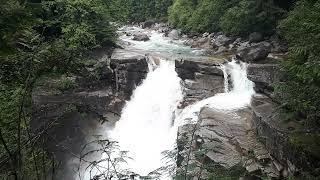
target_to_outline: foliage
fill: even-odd
[[[288,17],[281,22],[279,27],[282,33],[288,41],[290,47],[287,59],[283,62],[282,67],[285,82],[278,84],[276,91],[279,98],[285,106],[287,112],[293,114],[295,119],[302,121],[306,127],[313,129],[318,129],[320,126],[319,121],[320,115],[319,111],[320,105],[320,43],[319,45],[320,37],[320,25],[319,27],[320,19],[320,1],[303,0],[298,2],[294,10],[289,13]]]
[[[282,10],[274,5],[273,0],[242,0],[235,6],[229,9],[221,18],[220,23],[221,28],[225,33],[235,35],[247,35],[251,32],[260,32],[265,34],[269,34],[275,31],[276,22],[281,16]]]
[[[197,0],[176,0],[169,10],[169,21],[172,25],[185,30],[188,30],[187,24],[190,17],[191,17],[193,12],[194,12],[195,8],[198,4]]]
[[[231,5],[233,1],[228,1],[228,2],[221,0],[200,0],[198,4],[196,9],[192,15],[188,20],[186,25],[188,29],[189,29],[193,32],[205,32],[210,31],[208,32],[218,31],[220,27],[219,26],[219,21],[221,17],[224,13],[227,8]]]
[[[277,21],[285,11],[276,5],[273,0],[266,0],[268,1],[260,0],[256,1],[252,0],[233,0],[229,1],[217,0],[176,0],[169,10],[169,22],[173,25],[184,30],[194,32],[213,32],[221,30],[231,35],[245,35],[256,31],[267,34],[274,32]]]
[[[152,19],[160,21],[166,21],[167,17],[167,11],[168,7],[172,4],[172,0],[123,0],[127,6],[128,18],[129,22],[141,22]]]
[[[36,179],[46,179],[38,176],[47,174],[46,169],[51,169],[54,167],[46,168],[51,158],[43,147],[41,140],[45,132],[41,132],[31,133],[29,127],[31,112],[31,96],[35,83],[39,77],[53,72],[62,74],[80,74],[90,51],[103,46],[112,46],[116,37],[114,24],[120,22],[125,19],[127,14],[120,15],[124,0],[113,0],[112,3],[102,0],[46,0],[40,1],[0,0],[0,110],[0,128],[1,134],[0,156],[3,160],[2,164],[8,164],[1,169],[1,178],[5,179],[6,176],[14,176],[14,179],[22,179],[26,176]],[[61,89],[63,90],[74,87],[74,80],[68,77],[62,76],[61,82]],[[42,164],[35,164],[40,161],[38,155],[43,154]],[[3,173],[5,168],[9,169],[8,173]]]

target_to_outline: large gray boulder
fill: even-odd
[[[150,40],[147,34],[141,33],[136,33],[138,34],[134,34],[132,40],[139,41],[146,41]]]
[[[227,37],[228,36],[221,34],[223,35],[217,35],[212,41],[212,43],[216,45],[217,46],[226,46],[233,42],[234,40],[233,38]]]
[[[224,77],[223,72],[220,67],[221,62],[217,61],[201,59],[188,59],[184,60],[175,60],[176,71],[179,77],[183,80],[185,95],[184,99],[182,103],[181,107],[184,107],[188,105],[198,101],[212,96],[218,93],[224,92]]]
[[[179,39],[181,36],[181,31],[179,30],[174,29],[170,31],[167,36],[172,39],[175,40],[179,40]]]
[[[303,151],[291,142],[292,138],[291,134],[299,133],[303,132],[307,132],[299,122],[293,121],[287,122],[283,120],[278,107],[279,105],[275,104],[273,100],[266,96],[261,94],[257,94],[253,96],[251,104],[253,111],[253,124],[256,130],[257,135],[261,137],[265,146],[273,157],[278,160],[282,167],[282,172],[288,174],[294,174],[301,169],[308,170],[312,169],[312,162],[319,162],[319,158],[309,152]]]
[[[148,71],[149,70],[146,56],[142,54],[126,50],[120,49],[115,49],[111,57],[110,67],[114,70],[115,76],[116,88],[118,91],[122,91],[125,92],[129,97],[135,88],[135,87],[140,84],[143,79],[145,78]]]
[[[207,37],[203,37],[196,39],[192,40],[192,42],[191,47],[194,48],[208,49],[212,49],[213,47],[211,43],[211,39]]]
[[[277,169],[278,162],[271,157],[263,144],[259,142],[253,130],[252,123],[252,112],[248,107],[240,110],[228,111],[222,111],[214,108],[204,107],[200,112],[198,122],[197,124],[188,124],[179,128],[178,133],[178,139],[179,161],[178,166],[184,166],[191,158],[191,163],[204,166],[207,164],[214,164],[215,167],[219,167],[219,171],[225,171],[227,172],[234,168],[242,169],[251,175],[259,175],[264,174],[272,178],[276,178],[280,176],[282,169]],[[238,174],[239,178],[242,174]],[[187,158],[189,153],[189,159]],[[204,162],[203,159],[207,159]]]
[[[237,57],[241,60],[247,62],[255,62],[263,60],[268,56],[271,51],[271,44],[267,42],[259,42],[261,43],[254,44],[248,47],[243,48],[239,49],[241,48],[238,49]]]
[[[273,88],[274,83],[279,82],[279,74],[280,69],[278,64],[249,64],[247,69],[247,73],[248,79],[254,82],[255,84],[255,91],[261,93],[265,94],[269,96],[272,96]]]

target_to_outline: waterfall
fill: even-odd
[[[223,111],[229,111],[242,108],[250,105],[251,97],[254,93],[253,86],[254,88],[254,83],[250,81],[247,77],[247,64],[242,62],[237,62],[234,60],[230,62],[221,66],[221,70],[224,72],[224,76],[225,82],[224,81],[225,89],[225,93],[221,93],[198,102],[185,108],[177,118],[175,121],[176,122],[175,126],[177,127],[187,123],[196,123],[198,119],[198,115],[202,107],[206,106],[217,109]],[[231,82],[232,88],[230,91],[229,89],[228,75],[231,77]]]
[[[175,111],[179,103],[183,99],[182,88],[180,84],[180,79],[175,71],[175,67],[174,62],[160,60],[160,65],[155,69],[150,71],[141,85],[136,88],[130,101],[127,102],[121,114],[121,119],[117,122],[115,127],[109,134],[112,139],[118,141],[120,146],[121,150],[129,151],[129,156],[134,159],[128,161],[128,163],[125,167],[136,173],[144,176],[162,166],[161,158],[162,159],[161,153],[164,151],[171,148],[171,143],[169,143],[170,135],[170,130],[172,126]]]
[[[119,169],[123,169],[145,176],[164,165],[162,161],[162,151],[173,149],[177,136],[178,127],[187,123],[196,123],[198,119],[198,115],[202,107],[207,106],[218,109],[222,111],[228,111],[241,108],[250,104],[251,95],[254,93],[253,88],[253,83],[248,80],[246,72],[247,65],[245,63],[233,61],[221,66],[221,69],[224,73],[225,83],[225,93],[221,93],[198,102],[183,109],[182,112],[175,116],[176,111],[179,104],[183,99],[182,87],[180,82],[181,80],[176,73],[174,62],[151,57],[149,57],[149,67],[150,71],[147,75],[146,79],[134,91],[130,101],[128,101],[123,109],[120,120],[116,124],[114,128],[108,132],[108,136],[113,140],[118,142],[121,150],[128,151],[129,155],[132,159],[127,161],[127,163],[122,163]],[[228,90],[229,83],[232,83],[232,89]],[[101,159],[107,158],[105,153]],[[100,164],[103,166],[109,166],[109,164]],[[97,171],[92,174],[102,174]],[[159,179],[169,179],[164,176]],[[228,82],[228,76],[230,76],[230,82]],[[176,162],[172,162],[174,166]]]

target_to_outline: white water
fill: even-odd
[[[225,111],[230,111],[243,108],[250,105],[251,97],[254,92],[253,88],[255,84],[249,80],[248,80],[246,71],[247,67],[245,63],[233,61],[225,65],[222,65],[221,69],[224,71],[225,85],[225,93],[216,94],[215,96],[205,99],[185,108],[176,120],[175,126],[177,127],[187,123],[196,123],[198,119],[198,115],[202,107],[207,106],[218,110]],[[231,76],[232,90],[230,91],[228,90],[229,84],[227,80],[229,74]]]
[[[161,61],[160,66],[153,71],[149,72],[143,83],[135,90],[131,99],[124,108],[122,112],[121,118],[117,123],[114,129],[110,133],[110,137],[115,140],[118,141],[121,149],[129,151],[129,156],[133,158],[127,165],[130,170],[141,175],[147,175],[151,172],[162,166],[161,158],[162,160],[161,152],[171,148],[171,143],[168,143],[170,139],[170,131],[172,124],[175,110],[176,110],[179,103],[183,98],[182,92],[182,88],[180,84],[180,79],[175,71],[175,67],[173,62],[165,61]]]
[[[107,132],[109,137],[119,143],[121,150],[129,151],[129,156],[133,158],[126,164],[121,164],[121,169],[128,169],[128,170],[144,176],[160,167],[164,165],[162,161],[161,151],[173,149],[176,139],[177,131],[179,126],[188,123],[196,123],[198,119],[198,115],[202,107],[207,106],[223,111],[230,111],[248,106],[250,102],[253,92],[253,83],[247,79],[246,70],[246,64],[233,61],[221,66],[221,68],[224,72],[225,80],[225,92],[203,100],[187,107],[179,114],[175,115],[178,105],[183,99],[182,87],[173,62],[169,61],[161,60],[157,68],[154,68],[155,65],[151,60],[150,65],[150,71],[141,85],[136,88],[130,101],[127,102],[122,112],[120,119],[113,130]],[[151,50],[155,50],[158,46],[160,51],[169,51],[173,53],[188,51],[192,50],[180,45],[174,44],[165,39],[158,33],[152,32],[151,42],[135,42],[135,47],[140,49]],[[229,89],[228,75],[231,77],[231,89]],[[166,179],[165,176],[160,179]],[[102,158],[106,158],[104,154]]]
[[[132,40],[132,36],[123,35],[119,38],[122,40],[130,43],[131,44],[129,48],[139,49],[140,50],[152,52],[159,54],[167,54],[175,56],[195,56],[202,55],[203,51],[203,50],[199,49],[195,49],[188,46],[183,45],[184,41],[180,40],[173,40],[169,38],[164,36],[164,33],[160,33],[156,31],[152,30],[147,30],[136,27],[124,27],[121,32],[123,31],[132,33],[133,34],[138,32],[142,32],[148,35],[150,39],[151,40],[145,41],[136,41]]]
[[[199,102],[193,105],[186,107],[178,117],[174,120],[175,124],[172,125],[174,114],[180,101],[183,99],[182,90],[180,83],[180,79],[175,71],[173,63],[162,60],[159,67],[149,73],[144,81],[135,91],[131,99],[124,108],[120,119],[113,130],[109,132],[112,139],[118,141],[121,149],[129,151],[129,156],[134,158],[125,165],[120,168],[127,168],[131,171],[144,176],[160,167],[164,165],[162,161],[161,152],[173,148],[176,138],[178,127],[187,123],[196,123],[198,114],[202,107],[207,106],[225,111],[228,111],[245,107],[250,103],[251,96],[253,92],[253,83],[248,80],[246,74],[246,64],[233,61],[227,64],[222,66],[226,76],[229,74],[234,88],[228,92],[219,94]]]

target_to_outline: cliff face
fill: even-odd
[[[220,67],[222,62],[225,60],[221,59],[211,59],[201,58],[199,59],[185,59],[175,60],[176,71],[178,75],[183,81],[184,91],[185,95],[184,100],[181,105],[181,108],[194,103],[200,100],[213,96],[218,93],[224,93],[224,77],[223,72]]]
[[[58,160],[62,161],[62,165],[67,172],[70,167],[67,162],[73,158],[72,154],[79,154],[83,145],[92,140],[94,136],[99,134],[105,136],[105,132],[98,132],[105,127],[112,127],[116,121],[120,118],[121,111],[125,103],[130,97],[133,90],[145,77],[148,71],[148,65],[146,56],[120,50],[115,50],[111,56],[108,54],[102,54],[95,58],[94,65],[86,68],[81,77],[50,77],[45,79],[34,89],[32,97],[33,107],[33,115],[31,123],[31,127],[35,133],[41,131],[46,130],[46,145],[49,151],[54,153]],[[63,178],[69,178],[64,173]],[[65,86],[71,81],[72,85]]]

